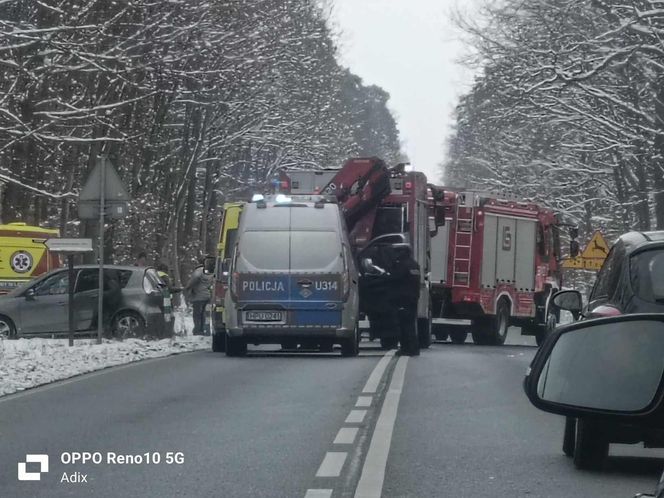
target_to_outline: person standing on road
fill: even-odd
[[[393,260],[389,268],[390,278],[396,292],[396,301],[398,305],[398,320],[400,332],[401,353],[413,356],[419,355],[419,345],[417,329],[417,313],[420,290],[420,268],[416,260],[412,257],[410,247],[405,244],[390,247],[393,254]]]
[[[194,270],[184,290],[186,298],[192,303],[194,326],[193,335],[205,335],[205,314],[206,306],[209,302],[211,298],[211,288],[213,276],[205,272],[205,258],[200,258],[198,266]]]

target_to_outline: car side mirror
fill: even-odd
[[[31,301],[35,300],[36,293],[35,292],[33,288],[29,288],[24,294],[24,296],[26,300]]]
[[[555,306],[562,310],[569,311],[573,313],[580,313],[583,308],[583,301],[581,293],[575,290],[563,290],[554,294],[552,301]]]
[[[593,417],[625,422],[636,425],[661,420],[661,409],[663,403],[664,345],[664,314],[634,314],[579,322],[556,329],[544,343],[532,362],[524,382],[524,388],[529,399],[536,407],[545,411],[572,417]]]

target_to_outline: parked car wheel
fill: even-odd
[[[576,420],[572,417],[566,417],[565,420],[564,436],[563,441],[563,452],[566,456],[571,457],[574,455],[575,440],[576,426]]]
[[[112,332],[114,337],[125,339],[126,338],[136,338],[145,336],[146,332],[146,326],[143,318],[135,312],[129,311],[122,311],[113,318],[112,325]]]
[[[608,455],[609,443],[598,424],[591,420],[585,419],[576,419],[576,429],[574,453],[573,457],[575,466],[579,469],[588,470],[596,470],[600,468]]]
[[[452,343],[457,344],[462,344],[466,342],[468,334],[468,331],[464,330],[455,330],[449,333]]]
[[[12,320],[4,316],[0,316],[0,338],[12,339],[16,338],[16,328]]]

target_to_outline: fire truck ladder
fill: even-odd
[[[471,252],[473,236],[473,208],[457,205],[456,214],[455,241],[453,264],[453,285],[461,287],[470,287]]]

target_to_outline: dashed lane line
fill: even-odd
[[[316,474],[316,477],[337,477],[340,475],[347,456],[347,452],[327,452]]]
[[[399,401],[402,393],[408,357],[403,355],[398,360],[376,424],[356,491],[355,498],[381,498],[387,462],[393,431],[397,415]]]
[[[351,424],[358,424],[363,422],[367,412],[367,410],[351,410],[344,423]]]
[[[333,490],[331,489],[308,489],[305,495],[305,498],[330,498],[332,495]]]
[[[337,434],[336,438],[333,442],[333,444],[353,444],[357,435],[359,428],[357,427],[342,427]]]
[[[377,389],[385,371],[387,367],[395,353],[395,350],[390,350],[381,358],[371,374],[364,387],[362,391],[363,394],[372,394],[376,393]]]
[[[365,408],[367,408],[371,406],[372,401],[373,397],[371,396],[359,396],[356,402],[356,407]]]

